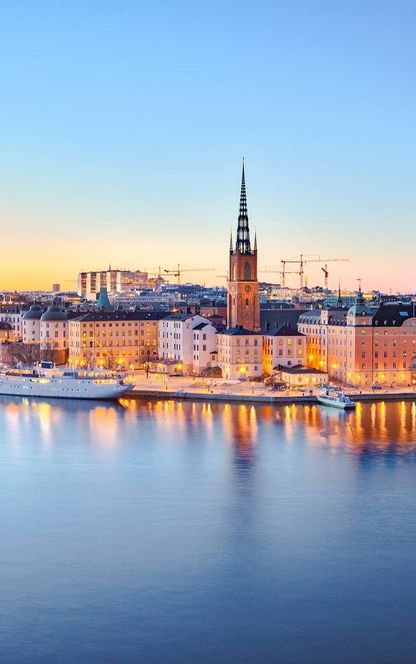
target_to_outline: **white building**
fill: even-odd
[[[263,368],[265,373],[272,375],[275,370],[282,366],[287,367],[298,365],[306,365],[306,336],[297,330],[286,325],[282,325],[266,332],[263,337]]]
[[[204,361],[210,351],[202,349],[205,344],[208,349],[208,336],[212,337],[212,331],[202,332],[202,340],[199,335],[202,330],[196,330],[195,333],[199,337],[194,339],[194,329],[202,323],[211,326],[210,321],[197,314],[172,314],[159,321],[159,330],[158,328],[159,340],[158,346],[160,360],[167,363],[175,363],[179,371],[184,374],[191,374],[194,370],[194,361],[196,366],[200,366]],[[195,350],[197,345],[201,345],[201,349]],[[203,334],[207,334],[207,339],[203,339]],[[215,351],[215,346],[210,348]]]
[[[105,288],[110,295],[118,293],[124,293],[136,289],[144,288],[148,286],[148,273],[139,271],[110,269],[108,270],[83,272],[79,273],[77,281],[77,292],[79,296],[94,301],[102,288]]]
[[[240,379],[251,379],[261,376],[263,372],[262,359],[262,334],[250,331],[238,326],[239,327],[229,328],[217,334],[218,364],[222,371],[223,378],[231,380]]]
[[[67,351],[69,346],[68,324],[68,320],[66,312],[62,310],[58,304],[51,304],[46,311],[41,317],[40,322],[40,345],[42,350]]]
[[[210,322],[202,322],[193,327],[193,373],[197,375],[201,374],[203,370],[211,366],[211,359],[212,355],[217,349],[216,329]]]
[[[23,315],[22,320],[22,340],[24,344],[35,343],[40,344],[40,320],[44,312],[43,308],[40,304],[35,302]]]

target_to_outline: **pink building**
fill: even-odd
[[[414,305],[399,303],[383,304],[377,307],[367,307],[360,291],[356,303],[348,310],[321,310],[303,314],[299,319],[298,330],[307,336],[307,361],[308,365],[328,372],[329,377],[347,384],[356,386],[370,387],[375,384],[386,385],[407,385],[416,384],[416,319],[414,315]]]

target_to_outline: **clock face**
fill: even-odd
[[[246,285],[245,288],[245,290],[248,294],[251,290],[251,286],[250,285]]]

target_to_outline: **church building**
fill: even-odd
[[[228,289],[227,312],[227,328],[234,328],[240,326],[250,331],[260,331],[260,309],[259,290],[257,276],[257,242],[255,237],[253,250],[251,246],[247,205],[244,164],[243,162],[239,213],[236,242],[233,247],[232,233],[230,239]]]
[[[227,379],[251,379],[260,377],[262,373],[262,336],[260,332],[260,309],[259,290],[257,276],[257,244],[255,238],[253,250],[251,246],[248,218],[244,165],[243,164],[236,244],[230,238],[228,292],[227,307],[227,329],[217,334],[218,364],[222,371],[223,377]]]

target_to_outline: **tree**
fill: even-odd
[[[9,362],[13,364],[21,364],[25,366],[32,366],[40,361],[41,354],[40,353],[40,344],[32,344],[19,342],[17,343],[8,344],[7,352],[8,354]]]
[[[46,342],[44,342],[41,349],[40,354],[41,359],[46,361],[55,362],[56,360],[56,353],[53,347],[53,343],[50,341]]]
[[[108,370],[112,370],[116,369],[117,365],[116,363],[116,359],[113,353],[110,351],[105,357],[104,364],[104,368]]]

